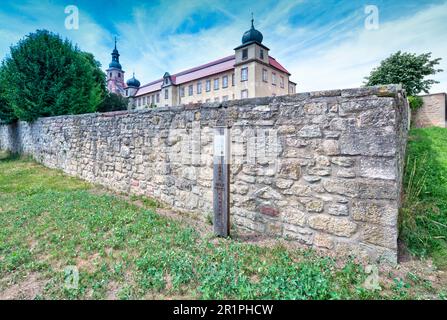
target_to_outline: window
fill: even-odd
[[[214,90],[218,90],[219,88],[219,78],[215,78],[217,79],[214,79]]]
[[[222,101],[228,101],[228,96],[223,96],[222,99]]]
[[[241,71],[241,81],[247,81],[248,79],[248,68],[242,68]]]
[[[235,86],[235,75],[233,72],[232,77],[232,86]]]
[[[197,84],[197,94],[201,94],[202,92],[202,84],[203,83],[199,82]]]
[[[273,72],[272,75],[272,85],[276,85],[276,73]]]
[[[268,82],[268,73],[267,69],[263,69],[262,72],[262,79],[264,82]]]
[[[160,101],[160,95],[158,92],[156,95],[156,102],[159,103]]]
[[[165,78],[165,84],[168,84],[169,82],[169,78]]]
[[[112,73],[110,73],[110,77],[112,77]]]
[[[242,60],[246,60],[248,57],[248,49],[243,49],[242,52]]]
[[[141,98],[138,98],[138,106],[141,106]]]
[[[144,97],[143,100],[143,105],[146,105],[146,97]]]
[[[166,101],[169,97],[169,93],[168,89],[165,89],[164,93]]]
[[[185,97],[185,89],[186,88],[182,87],[180,89],[180,95],[181,97]]]
[[[219,102],[220,101],[219,97],[216,97],[214,100],[214,102]]]
[[[189,96],[192,96],[193,94],[193,85],[189,85],[188,92],[189,92]]]
[[[264,58],[264,51],[262,48],[260,51],[260,59],[263,60]]]
[[[248,90],[242,90],[241,93],[241,99],[249,98],[248,97]]]
[[[282,76],[280,76],[280,87],[283,88],[284,88],[284,77]]]
[[[227,88],[228,86],[228,76],[223,76],[222,81],[222,88]]]
[[[121,77],[121,73],[118,73],[118,78],[120,78]]]
[[[206,90],[208,93],[211,89],[211,80],[206,80]]]
[[[154,104],[155,104],[155,97],[153,94],[151,97],[151,103]]]
[[[126,96],[130,95],[128,94],[128,90],[126,88]]]

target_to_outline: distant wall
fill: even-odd
[[[412,121],[413,121],[415,127],[419,128],[435,126],[442,127],[446,127],[446,93],[440,93],[438,94],[433,94],[421,96],[423,100],[423,105],[420,109],[413,113]]]
[[[16,125],[0,127],[0,148],[30,155],[47,167],[61,169],[68,174],[100,184],[117,191],[154,197],[177,209],[200,213],[204,217],[212,212],[213,127],[220,124],[231,125],[232,149],[231,182],[231,217],[233,225],[256,232],[287,238],[307,245],[341,253],[396,261],[398,228],[397,223],[408,122],[408,106],[403,92],[394,86],[305,93],[287,96],[230,101],[222,104],[207,104],[160,108],[145,111],[123,112],[42,118],[31,124],[21,122]]]

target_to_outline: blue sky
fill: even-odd
[[[83,50],[92,52],[105,68],[109,64],[114,35],[118,37],[118,48],[121,54],[121,62],[129,78],[134,70],[137,78],[144,83],[160,78],[166,71],[173,73],[232,54],[233,48],[240,44],[242,34],[250,27],[251,11],[255,17],[255,27],[264,34],[264,44],[270,48],[270,54],[283,64],[292,74],[292,80],[298,83],[298,92],[360,86],[371,69],[390,54],[399,50],[420,53],[432,51],[434,56],[443,58],[441,69],[447,69],[447,0],[405,0],[385,1],[373,0],[363,1],[347,0],[343,1],[327,0],[258,0],[254,1],[218,0],[125,1],[119,0],[98,1],[72,0],[63,1],[57,0],[2,0],[0,8],[0,58],[8,54],[10,44],[15,43],[27,33],[44,28],[69,38]],[[76,5],[80,10],[79,30],[65,30],[65,9],[69,5]],[[368,15],[364,11],[366,5],[376,5],[379,10],[379,28],[375,30],[366,30],[364,22]],[[447,70],[435,77],[441,83],[433,87],[432,92],[447,92]]]

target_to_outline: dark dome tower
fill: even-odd
[[[119,60],[120,55],[117,49],[117,42],[115,37],[115,46],[112,52],[112,60],[110,64],[108,69],[106,70],[107,74],[107,87],[108,91],[114,93],[119,94],[124,96],[125,94],[124,72],[120,63]]]

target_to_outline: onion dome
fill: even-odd
[[[139,88],[140,86],[140,81],[135,78],[135,73],[133,73],[133,77],[128,80],[127,81],[126,83],[128,87],[132,87]]]
[[[252,17],[251,24],[251,29],[245,32],[242,38],[242,44],[250,43],[253,42],[262,43],[263,37],[262,33],[254,28],[254,20]]]

